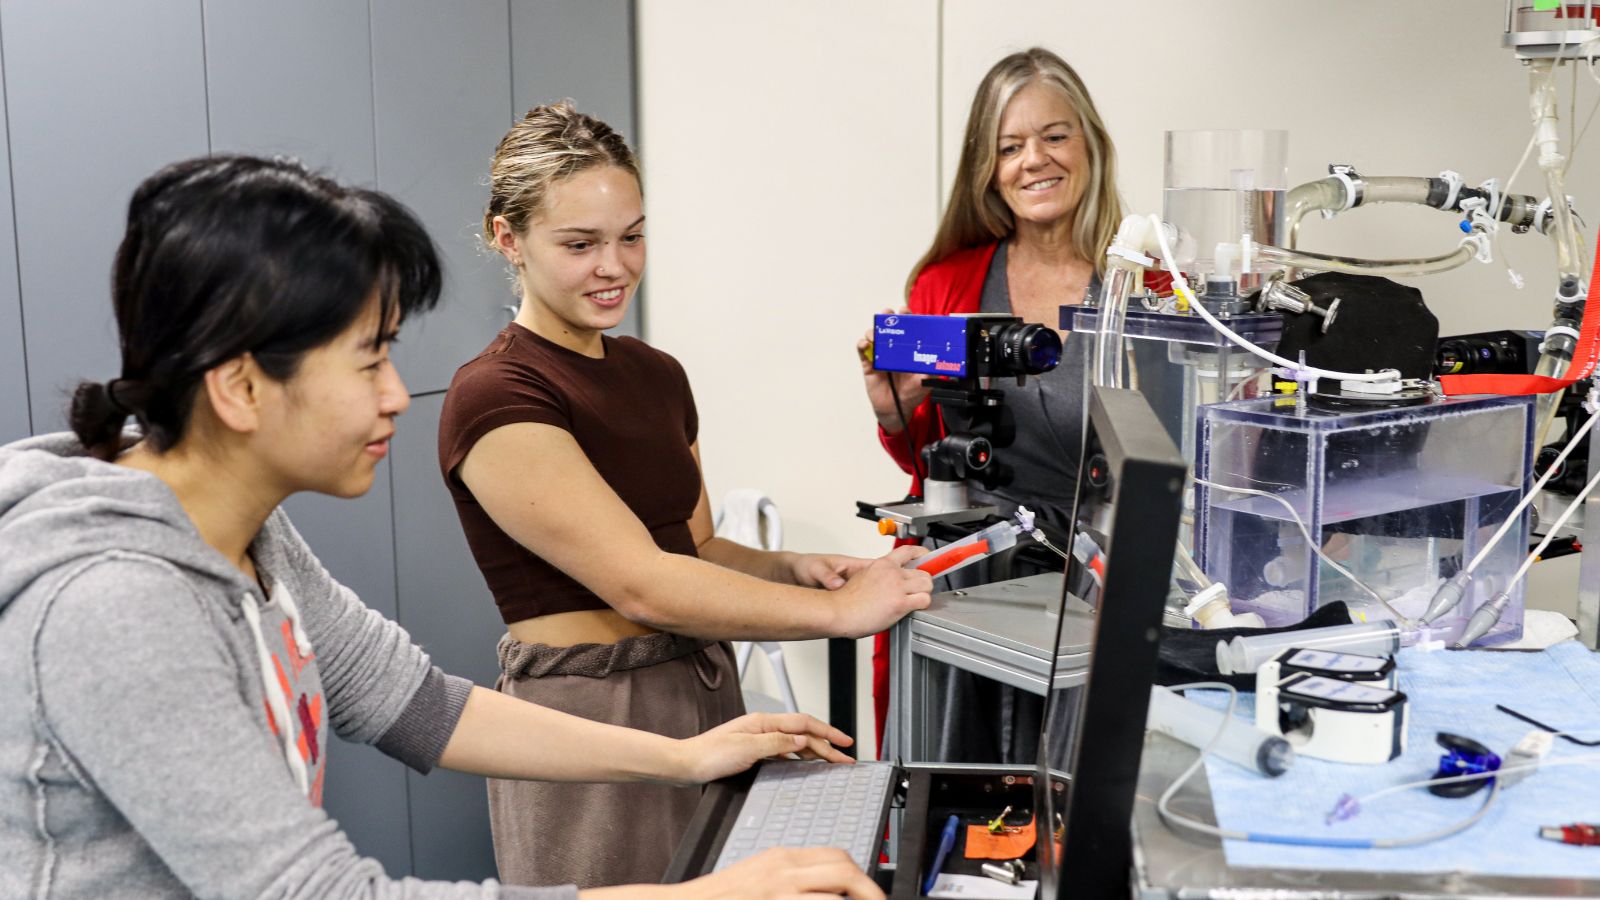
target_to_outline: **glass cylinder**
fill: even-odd
[[[1206,275],[1233,278],[1237,273],[1217,272],[1215,248],[1218,243],[1238,244],[1244,236],[1259,243],[1281,245],[1285,237],[1284,201],[1288,186],[1287,155],[1288,132],[1283,130],[1196,130],[1165,132],[1164,218],[1192,238],[1193,257],[1176,260],[1182,269],[1202,285]],[[1259,273],[1240,282],[1241,292],[1259,286]]]

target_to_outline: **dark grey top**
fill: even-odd
[[[990,493],[974,486],[969,492],[972,502],[996,504],[1007,517],[1020,505],[1025,505],[1051,523],[1066,526],[1072,513],[1083,432],[1085,393],[1083,376],[1090,340],[1065,338],[1062,361],[1056,368],[1040,376],[1030,376],[1020,388],[1013,379],[997,380],[995,386],[1005,393],[1005,402],[1016,422],[1016,438],[1011,446],[996,450],[996,458],[1013,469],[1014,476],[1010,484]],[[979,308],[980,312],[1012,314],[1006,266],[1009,242],[1000,242],[986,275]],[[1099,293],[1098,274],[1092,278],[1085,295]],[[1058,327],[1058,322],[1045,322],[1050,327]]]

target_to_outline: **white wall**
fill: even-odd
[[[937,215],[936,21],[925,1],[751,3],[744,0],[638,3],[640,118],[650,249],[644,333],[653,344],[677,356],[689,373],[701,415],[701,452],[713,501],[735,486],[763,489],[783,513],[787,547],[875,555],[887,548],[870,523],[852,517],[854,499],[903,497],[907,482],[878,447],[855,361],[854,342],[870,323],[870,311],[897,301],[903,279]],[[786,653],[803,708],[825,718],[827,708],[825,644],[793,644]],[[868,687],[863,647],[860,685]]]
[[[1161,1],[1132,9],[1078,0],[976,0],[777,3],[639,0],[641,134],[652,246],[645,334],[683,361],[697,390],[708,485],[714,499],[731,487],[760,486],[779,502],[792,547],[879,553],[883,542],[853,513],[853,500],[899,496],[906,480],[876,446],[851,347],[877,308],[898,302],[904,277],[931,237],[975,86],[988,66],[1007,52],[1036,44],[1054,49],[1079,69],[1119,147],[1123,192],[1132,210],[1160,211],[1163,130],[1194,128],[1288,128],[1291,184],[1324,176],[1328,162],[1350,163],[1370,175],[1431,175],[1454,168],[1471,183],[1509,175],[1528,137],[1525,70],[1499,45],[1504,7],[1494,2],[1344,0],[1341,4]],[[1547,325],[1554,280],[1546,238],[1505,234],[1500,243],[1529,286],[1513,292],[1499,262],[1418,281],[1447,333]],[[1331,222],[1307,221],[1300,244],[1308,249],[1382,256],[1431,255],[1449,250],[1459,238],[1451,218],[1435,211],[1389,207],[1358,210]],[[816,643],[789,650],[803,708],[826,712],[824,653]],[[1600,216],[1599,129],[1571,171],[1568,187],[1591,222]],[[1572,566],[1534,583],[1545,605],[1570,605]],[[1577,118],[1582,121],[1600,89],[1580,74]],[[1542,196],[1542,185],[1530,165],[1516,187]],[[1564,116],[1571,73],[1562,78]]]
[[[1287,128],[1291,185],[1326,176],[1328,163],[1350,163],[1367,175],[1432,175],[1454,169],[1471,184],[1509,177],[1529,137],[1526,70],[1500,43],[1505,11],[1501,3],[1418,0],[1402,3],[1350,0],[1338,3],[1182,2],[1171,0],[1142,5],[1143,14],[1107,14],[1108,6],[1073,0],[944,0],[943,183],[948,184],[972,91],[988,67],[1003,54],[1035,44],[1055,50],[1078,70],[1095,99],[1118,150],[1123,192],[1131,211],[1161,212],[1164,130],[1208,128]],[[1526,289],[1514,291],[1499,261],[1415,281],[1440,319],[1443,334],[1547,325],[1556,281],[1547,238],[1502,233],[1501,246],[1526,279]],[[1450,251],[1461,237],[1451,216],[1422,208],[1383,206],[1355,210],[1330,222],[1309,218],[1301,231],[1302,248],[1374,256],[1429,256]],[[1600,165],[1582,163],[1600,158],[1600,129],[1587,137],[1567,187],[1590,222],[1600,219]],[[1543,197],[1543,180],[1531,162],[1518,178],[1516,189]],[[1579,125],[1594,102],[1598,87],[1579,71]],[[1573,66],[1561,76],[1564,140]]]

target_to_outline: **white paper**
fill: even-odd
[[[926,895],[930,898],[955,898],[959,900],[1033,900],[1037,891],[1037,881],[1022,881],[1016,885],[1009,885],[990,877],[952,874],[939,874],[931,892]]]

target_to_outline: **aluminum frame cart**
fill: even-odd
[[[881,758],[918,762],[931,761],[939,718],[930,694],[933,664],[949,665],[1043,697],[1047,695],[1055,630],[1055,612],[1061,605],[1063,574],[1048,573],[936,594],[929,608],[904,617],[891,631],[892,656],[889,713],[885,728],[885,744]],[[1056,687],[1076,687],[1085,681],[1095,626],[1088,608],[1074,600],[1068,603]]]

